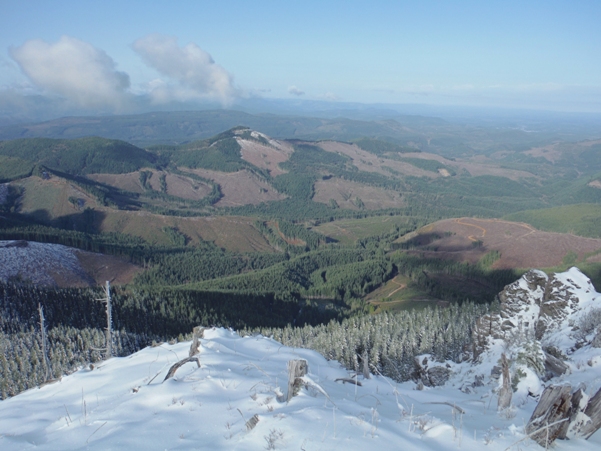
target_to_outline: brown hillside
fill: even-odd
[[[352,159],[353,163],[360,171],[375,172],[389,176],[391,172],[387,168],[404,175],[435,178],[450,175],[445,170],[438,173],[421,169],[409,163],[374,155],[361,149],[355,145],[331,141],[319,142],[320,147],[327,151],[344,154]],[[473,176],[487,175],[504,177],[515,180],[527,177],[535,177],[531,173],[524,171],[502,168],[495,163],[484,158],[479,161],[473,161],[449,160],[439,155],[421,152],[405,153],[398,155],[403,158],[417,158],[427,160],[434,160],[452,169],[458,174],[466,172]]]
[[[139,179],[139,172],[131,172],[133,173],[121,174],[89,174],[87,177],[95,181],[127,191],[137,193],[143,193],[144,189],[141,185]]]
[[[167,194],[185,199],[194,200],[199,200],[205,197],[210,193],[212,188],[207,184],[182,175],[172,174],[168,172],[145,169],[153,174],[148,181],[152,189],[156,191],[161,191],[160,177],[164,174],[167,190]],[[124,190],[136,193],[142,193],[145,191],[140,182],[140,171],[124,174],[93,174],[88,176],[90,179]]]
[[[181,168],[182,170],[192,172],[200,176],[214,181],[219,184],[223,197],[215,205],[218,207],[230,207],[246,205],[256,205],[265,202],[280,200],[284,199],[285,197],[264,181],[257,176],[246,170],[231,173],[227,173],[203,169],[193,169]]]
[[[363,208],[370,210],[389,208],[399,208],[403,206],[402,196],[397,192],[380,188],[372,187],[338,178],[333,178],[326,180],[320,180],[315,183],[314,188],[315,192],[313,201],[329,204],[331,199],[334,199],[340,208],[351,209],[359,209],[356,199],[359,198],[364,205]]]
[[[566,256],[575,253],[579,261],[586,259],[588,254],[601,250],[601,239],[586,238],[568,234],[544,232],[535,229],[528,224],[492,219],[459,218],[438,221],[404,237],[400,241],[404,241],[415,247],[413,251],[427,256],[464,261],[475,262],[489,251],[495,250],[501,252],[501,258],[494,263],[493,268],[544,268],[559,265]]]
[[[269,141],[269,146],[256,141],[236,138],[241,148],[242,159],[252,164],[257,167],[268,170],[272,177],[285,173],[278,165],[288,160],[293,151],[292,147],[288,142],[270,139],[264,135],[260,135]]]
[[[325,141],[318,144],[321,148],[329,152],[340,153],[351,158],[354,165],[361,171],[374,172],[389,176],[390,172],[383,167],[389,167],[402,174],[407,175],[430,177],[437,177],[438,175],[434,173],[420,169],[408,163],[379,157],[373,154],[363,150],[356,145],[332,141]]]

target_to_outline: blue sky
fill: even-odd
[[[217,104],[232,108],[242,99],[253,97],[372,103],[450,105],[518,108],[563,111],[601,112],[601,1],[459,1],[243,1],[56,1],[0,1],[0,103],[0,109],[54,108],[57,114],[66,111],[122,113],[173,107]],[[22,96],[40,95],[34,106]]]

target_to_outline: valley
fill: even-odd
[[[142,147],[112,138],[23,138],[0,142],[0,252],[5,338],[23,332],[39,303],[44,306],[55,345],[66,334],[88,334],[91,338],[73,348],[65,344],[66,357],[55,357],[55,374],[70,371],[84,360],[97,361],[102,313],[95,304],[104,281],[110,281],[114,295],[114,326],[121,331],[116,353],[124,356],[155,341],[181,339],[197,324],[238,328],[310,326],[381,315],[454,309],[493,308],[499,291],[533,267],[552,272],[578,266],[598,287],[601,282],[601,195],[593,182],[601,177],[601,162],[589,154],[596,141],[549,142],[533,147],[530,135],[495,145],[462,129],[434,121],[403,128],[391,123],[360,125],[351,137],[352,126],[327,128],[328,121],[303,121],[304,136],[283,127],[272,137],[257,119],[260,130],[237,125],[201,139],[181,142],[157,139]],[[32,362],[32,376],[4,391],[10,396],[36,382],[41,376]],[[374,136],[369,130],[389,130],[389,134]],[[12,301],[16,295],[24,301],[17,309]],[[60,313],[68,307],[73,311],[67,318]],[[471,146],[458,145],[459,135]]]

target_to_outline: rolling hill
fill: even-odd
[[[79,138],[75,139],[25,138],[0,143],[0,156],[4,180],[0,232],[5,239],[43,240],[121,256],[147,269],[133,281],[150,285],[173,285],[201,290],[252,291],[318,304],[324,309],[368,309],[382,300],[488,300],[518,271],[532,266],[551,267],[579,263],[597,283],[598,240],[539,231],[528,225],[493,219],[509,214],[526,215],[524,222],[546,212],[580,211],[567,230],[598,238],[596,223],[578,206],[600,192],[589,181],[597,160],[579,177],[572,171],[583,166],[596,142],[575,143],[458,157],[431,152],[435,146],[367,137],[345,142],[331,140],[277,139],[254,129],[238,126],[209,137],[180,144],[156,144],[143,149],[122,141],[103,138]],[[348,250],[359,253],[354,258],[340,257]],[[204,252],[212,257],[214,266],[198,254]],[[565,156],[574,151],[581,156],[571,161]]]

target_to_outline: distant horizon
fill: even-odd
[[[439,118],[449,121],[466,121],[470,123],[495,122],[507,120],[513,122],[523,120],[565,120],[577,118],[595,121],[601,120],[601,112],[560,111],[539,109],[460,105],[445,105],[410,103],[403,104],[393,103],[327,102],[329,101],[302,99],[272,99],[257,98],[243,100],[226,107],[216,103],[209,103],[202,105],[172,104],[154,108],[125,112],[114,112],[73,109],[60,111],[50,110],[30,112],[20,117],[0,114],[0,127],[46,122],[69,118],[134,116],[144,114],[213,111],[241,112],[254,115],[269,114],[285,116],[322,117],[332,119],[338,117],[368,121],[409,117]],[[601,124],[598,132],[601,137]],[[39,100],[37,96],[31,99]]]
[[[502,109],[581,113],[601,113],[601,62],[597,53],[601,45],[601,2],[533,1],[526,4],[517,1],[399,2],[318,2],[314,1],[277,3],[261,1],[250,3],[232,0],[216,3],[187,1],[149,6],[137,0],[96,2],[67,0],[54,5],[38,0],[25,0],[4,5],[0,21],[0,116],[6,121],[81,115],[133,114],[157,110],[206,109],[214,106],[229,109],[256,101],[301,101],[330,103],[344,107],[349,104]]]

